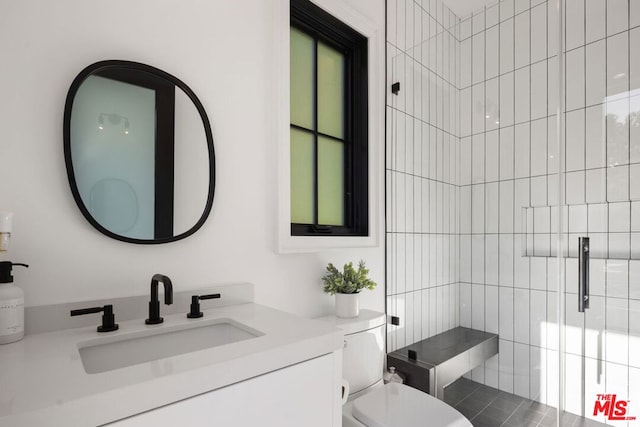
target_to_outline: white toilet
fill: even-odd
[[[343,377],[348,383],[349,397],[343,408],[343,427],[411,427],[415,426],[454,427],[472,427],[472,423],[451,406],[423,392],[405,385],[396,383],[383,384],[384,347],[385,333],[385,314],[368,310],[361,310],[358,318],[344,319],[331,316],[321,319],[332,323],[337,327],[343,329],[345,336],[345,342],[343,352]]]

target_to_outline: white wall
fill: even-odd
[[[379,289],[362,295],[361,305],[378,310],[384,310],[384,264],[383,235],[377,248],[306,254],[279,255],[275,252],[277,217],[277,143],[273,136],[274,107],[273,72],[274,2],[262,0],[224,1],[115,0],[108,3],[79,0],[0,2],[0,54],[3,60],[0,88],[0,154],[0,209],[15,212],[12,248],[0,258],[30,263],[28,271],[15,271],[16,282],[25,290],[27,306],[146,294],[152,273],[164,273],[172,278],[176,289],[194,289],[205,284],[247,280],[256,284],[256,301],[310,317],[332,311],[333,300],[322,293],[320,279],[326,263],[366,259]],[[77,209],[67,182],[62,145],[62,119],[66,93],[75,75],[87,65],[104,59],[136,60],[162,69],[185,81],[197,93],[211,119],[217,158],[217,182],[213,212],[202,229],[187,240],[164,245],[139,246],[112,240],[94,230]],[[384,1],[352,0],[348,2],[384,29]]]

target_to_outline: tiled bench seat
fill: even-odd
[[[442,400],[444,396],[444,388],[463,375],[498,353],[498,335],[462,327],[458,327],[415,343],[387,354],[387,366],[395,366],[397,370],[404,378],[406,384],[430,394]]]

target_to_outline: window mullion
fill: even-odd
[[[314,209],[314,225],[318,225],[319,221],[319,185],[318,172],[319,168],[318,161],[319,155],[318,132],[318,41],[317,37],[314,37],[314,63],[313,68],[314,72],[313,81],[313,124],[314,146],[314,200],[315,204]]]

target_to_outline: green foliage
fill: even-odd
[[[344,265],[343,272],[340,272],[331,262],[326,266],[327,274],[321,278],[324,285],[324,292],[333,295],[336,293],[351,294],[360,292],[360,290],[365,289],[373,290],[377,284],[366,276],[370,271],[365,268],[365,262],[360,259],[357,271],[353,266],[352,261]]]

